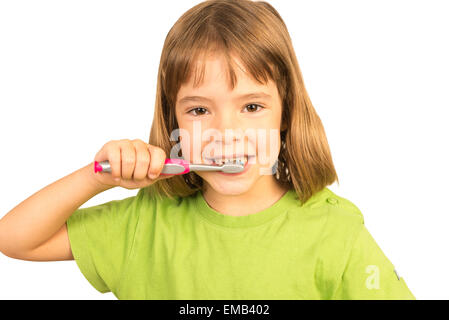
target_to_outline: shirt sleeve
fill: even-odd
[[[93,287],[101,293],[110,292],[115,292],[118,286],[133,244],[134,236],[138,219],[136,204],[137,195],[120,200],[115,200],[98,205],[84,208],[78,209],[66,220],[69,239],[73,256],[81,272]]]
[[[333,299],[356,300],[414,300],[416,299],[407,286],[404,280],[398,273],[394,266],[382,251],[366,228],[362,223],[352,248],[341,279],[339,286]]]

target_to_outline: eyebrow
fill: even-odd
[[[271,95],[268,94],[263,92],[257,92],[253,93],[250,93],[241,95],[235,98],[235,100],[252,99],[271,99]],[[197,101],[205,101],[212,102],[212,99],[210,98],[199,96],[185,96],[178,101],[179,104],[184,103],[190,101],[196,102]]]

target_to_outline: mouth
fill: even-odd
[[[239,161],[245,165],[248,161],[249,160],[255,157],[254,155],[243,155],[241,156],[224,157],[210,158],[205,157],[206,163],[207,164],[217,166],[222,166],[223,164],[230,163],[238,162]]]

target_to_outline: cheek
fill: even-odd
[[[192,147],[192,138],[191,140],[192,135],[189,129],[183,128],[180,132],[180,140],[179,144],[182,152],[181,153],[183,157],[186,161],[190,159],[190,151]]]
[[[265,130],[258,136],[257,142],[257,159],[260,164],[273,164],[276,160],[278,158],[281,145],[280,135],[278,129],[271,129]]]
[[[189,132],[189,134],[186,134],[186,137],[181,139],[180,146],[182,151],[182,155],[184,159],[192,163],[200,163],[204,162],[203,157],[208,155],[204,150],[206,146],[203,142],[203,146],[199,139],[194,139],[192,133]]]

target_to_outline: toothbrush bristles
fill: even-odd
[[[222,170],[223,172],[234,173],[238,173],[244,170],[244,163],[240,160],[227,160],[222,166]]]

